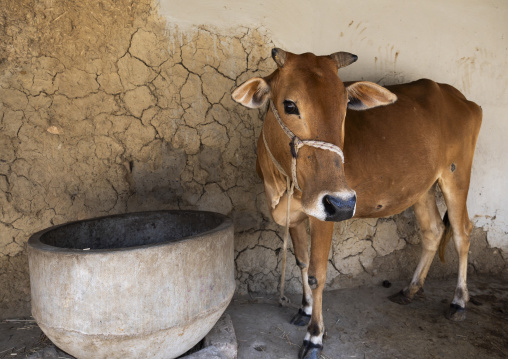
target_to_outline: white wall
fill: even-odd
[[[342,80],[365,79],[383,84],[400,83],[424,77],[454,85],[470,99],[482,106],[484,113],[483,123],[477,147],[468,202],[470,216],[476,225],[488,230],[488,239],[491,246],[500,247],[508,253],[508,160],[504,157],[508,150],[508,79],[506,75],[508,64],[508,2],[504,0],[429,0],[425,1],[407,0],[308,1],[298,0],[260,1],[232,0],[198,1],[160,0],[159,13],[168,19],[168,28],[192,33],[198,25],[214,26],[220,31],[233,31],[238,27],[264,28],[271,34],[273,42],[286,50],[297,53],[310,51],[320,55],[340,51],[348,51],[359,55],[359,61],[341,72]]]

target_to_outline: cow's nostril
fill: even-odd
[[[322,200],[327,221],[340,221],[351,218],[354,215],[356,203],[356,195],[353,195],[348,198],[334,197],[329,195],[325,195]]]
[[[323,199],[323,203],[327,216],[334,215],[336,211],[336,209],[335,207],[330,200],[330,196],[326,195],[325,195]]]

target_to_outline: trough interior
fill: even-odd
[[[217,227],[224,221],[224,217],[214,213],[206,212],[176,211],[169,212],[155,212],[137,213],[113,216],[87,220],[71,223],[51,230],[41,236],[40,241],[45,244],[56,247],[74,249],[116,249],[175,241],[209,231]]]

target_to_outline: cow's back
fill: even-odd
[[[452,163],[464,165],[468,162],[470,167],[481,122],[481,108],[473,102],[469,101],[457,90],[449,85],[436,83],[430,80],[423,79],[411,83],[385,87],[397,95],[398,99],[394,104],[363,111],[348,111],[346,116],[344,153],[346,161],[345,170],[348,183],[357,193],[358,200],[356,217],[385,216],[400,212],[414,203],[439,177],[442,171],[449,169]]]

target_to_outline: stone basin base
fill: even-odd
[[[171,328],[148,334],[128,336],[84,335],[83,333],[74,333],[64,329],[57,329],[40,324],[39,325],[43,332],[51,339],[58,343],[59,348],[65,351],[75,350],[76,347],[87,348],[81,353],[80,357],[86,358],[89,352],[97,356],[93,358],[111,358],[113,352],[115,358],[123,358],[128,357],[134,352],[144,352],[147,358],[154,357],[173,358],[173,350],[166,356],[160,350],[167,346],[167,338],[172,338],[172,348],[179,347],[188,347],[188,343],[198,343],[203,337],[203,328],[208,328],[216,322],[227,307],[227,302],[226,304],[196,318],[192,323],[188,323],[185,327]],[[93,348],[90,348],[90,343],[93,343]]]
[[[237,340],[233,324],[229,314],[223,314],[211,330],[205,337],[203,340],[203,348],[191,354],[181,356],[177,359],[237,359]],[[27,359],[74,359],[74,357],[59,351],[54,345],[44,348],[28,356]]]

